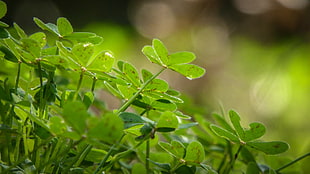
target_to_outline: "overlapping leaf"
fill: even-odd
[[[193,79],[198,78],[204,75],[205,71],[205,69],[196,65],[192,64],[187,64],[191,62],[196,58],[194,54],[190,52],[179,52],[171,54],[169,54],[167,49],[163,43],[159,40],[158,39],[154,39],[152,43],[152,46],[147,46],[143,47],[142,51],[145,56],[152,62],[162,66],[173,70],[183,75],[189,79]]]
[[[265,126],[261,123],[254,122],[249,125],[250,128],[248,129],[243,128],[240,123],[240,116],[235,111],[231,110],[229,113],[231,123],[232,123],[234,129],[233,130],[227,122],[223,119],[217,116],[216,117],[224,128],[221,127],[213,124],[210,125],[211,130],[216,134],[219,136],[229,140],[233,142],[253,148],[263,152],[267,154],[278,154],[286,151],[289,147],[287,143],[280,141],[265,142],[259,141],[252,141],[261,137],[265,134],[266,130]]]

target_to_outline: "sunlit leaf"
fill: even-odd
[[[112,86],[112,85],[105,81],[104,84],[106,88],[110,93],[119,98],[123,98],[122,92],[121,94],[119,90],[118,89],[118,88]]]
[[[29,36],[29,38],[34,40],[38,42],[40,46],[40,48],[43,48],[46,44],[47,40],[46,42],[46,35],[42,32],[39,32],[35,33]]]
[[[94,48],[93,44],[87,43],[85,43],[75,44],[71,51],[74,55],[75,60],[85,67],[90,59],[94,52]]]
[[[158,122],[157,123],[156,128],[171,128],[175,129],[177,128],[179,123],[178,124],[178,120],[177,118],[173,112],[165,111],[167,112],[162,113],[160,117]]]
[[[194,53],[190,52],[183,51],[185,52],[177,52],[169,55],[168,58],[169,58],[168,63],[169,67],[171,65],[180,64],[189,63],[193,61],[196,57]]]
[[[247,145],[255,149],[263,152],[270,155],[273,155],[282,153],[288,150],[289,149],[289,145],[286,143],[281,141],[263,142],[256,141],[254,142],[247,142]]]
[[[92,71],[92,70],[96,71],[105,72],[109,72],[113,66],[115,59],[111,52],[105,51],[102,52],[95,56],[95,58],[91,61],[87,67],[88,70]]]
[[[176,64],[178,65],[173,65],[169,66],[169,68],[183,75],[189,79],[193,79],[202,77],[205,73],[205,69],[196,65],[190,64]]]
[[[132,83],[137,87],[141,87],[139,86],[141,85],[139,75],[137,69],[132,65],[128,63],[125,63],[123,68],[123,72],[125,75],[130,81]]]
[[[40,43],[33,39],[27,38],[23,38],[22,40],[21,38],[22,47],[33,56],[36,58],[39,58],[40,56],[41,49],[40,44]]]
[[[159,59],[159,58],[156,53],[153,47],[151,46],[144,46],[142,50],[143,53],[149,60],[150,61],[159,65],[162,65]]]
[[[97,44],[101,43],[103,39],[99,36],[93,33],[87,32],[74,32],[69,35],[64,36],[63,38],[66,39],[79,43],[91,43],[96,45]]]
[[[159,59],[163,65],[167,65],[168,63],[168,51],[164,44],[158,39],[153,39],[152,43],[153,45],[153,47]]]
[[[127,100],[131,98],[136,92],[137,91],[130,86],[117,85],[117,87],[118,91],[123,95],[121,95],[122,97],[123,98]]]
[[[21,39],[22,38],[27,38],[27,36],[25,32],[18,24],[14,23],[13,24],[14,28]]]
[[[39,19],[35,17],[33,19],[36,24],[43,30],[46,30],[58,36],[60,36],[60,34],[58,32],[57,26],[54,24],[50,23],[46,23],[46,24],[42,21]]]
[[[153,79],[145,88],[145,90],[152,91],[166,92],[169,88],[169,86],[167,82],[163,80],[159,79]]]
[[[5,2],[1,1],[0,2],[0,19],[5,16],[5,15],[7,12],[7,6]]]
[[[66,18],[62,17],[61,17],[57,19],[57,26],[59,33],[61,36],[65,36],[71,34],[73,31],[72,25],[70,23]]]
[[[191,142],[187,147],[186,150],[186,154],[184,160],[186,160],[186,162],[195,163],[199,164],[200,163],[204,160],[205,156],[205,152],[203,147],[201,143],[197,141],[195,141]]]

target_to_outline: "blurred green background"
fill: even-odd
[[[2,21],[9,23],[16,22],[30,34],[39,30],[32,21],[32,17],[37,17],[46,22],[55,23],[56,19],[61,16],[67,17],[77,31],[91,31],[104,37],[104,41],[97,50],[104,49],[113,51],[117,59],[128,60],[140,68],[147,67],[153,72],[158,68],[147,61],[140,51],[143,46],[150,43],[152,38],[158,38],[162,40],[171,52],[187,50],[192,51],[198,56],[195,63],[206,68],[207,72],[203,78],[190,81],[174,72],[167,72],[161,77],[169,82],[172,87],[177,89],[189,96],[190,105],[200,107],[199,111],[209,118],[212,112],[220,112],[221,108],[237,110],[243,118],[244,124],[254,121],[263,122],[267,127],[267,134],[264,138],[268,140],[276,139],[287,141],[291,146],[291,150],[281,155],[295,158],[310,151],[310,121],[309,117],[310,107],[310,0],[261,0],[257,1],[241,0],[131,0],[89,0],[85,1],[77,0],[73,1],[55,0],[6,0],[8,7],[8,14]],[[295,165],[301,165],[304,172],[310,171],[310,160],[307,159]]]

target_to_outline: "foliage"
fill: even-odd
[[[144,68],[140,71],[129,62],[121,61],[116,62],[112,52],[105,51],[95,54],[95,47],[104,40],[94,33],[84,32],[75,32],[69,21],[62,17],[57,20],[56,24],[46,23],[35,17],[34,22],[45,32],[39,32],[29,35],[17,24],[12,25],[16,36],[7,30],[8,25],[0,22],[0,56],[1,60],[0,107],[1,118],[0,123],[1,152],[0,173],[103,173],[177,173],[229,173],[242,171],[248,173],[277,173],[295,162],[275,170],[261,163],[255,158],[258,151],[273,155],[284,152],[288,149],[288,145],[281,141],[265,142],[256,140],[265,134],[266,127],[260,123],[250,123],[250,129],[243,128],[240,123],[240,116],[234,111],[229,112],[230,119],[232,126],[220,115],[213,115],[218,125],[212,124],[199,115],[192,117],[185,115],[178,109],[178,105],[183,102],[178,91],[171,89],[166,81],[158,78],[161,73],[169,69],[177,72],[189,79],[194,79],[203,76],[205,72],[204,68],[190,63],[197,57],[191,52],[184,52],[169,53],[164,44],[158,39],[152,40],[152,45],[143,47],[142,52],[151,61],[161,67],[157,73],[153,73]],[[112,111],[105,108],[95,92],[96,88],[105,89],[122,101],[120,108]],[[6,4],[0,0],[0,18],[6,14]],[[92,84],[87,87],[83,86],[83,80],[92,80]],[[94,114],[93,108],[103,109],[99,114]],[[237,158],[240,152],[242,159]]]

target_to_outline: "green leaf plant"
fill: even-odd
[[[235,112],[230,110],[230,118],[232,126],[221,117],[216,114],[215,119],[220,125],[211,124],[204,118],[197,115],[193,117],[187,115],[180,111],[179,106],[184,103],[180,93],[170,87],[168,82],[157,77],[168,69],[179,73],[189,79],[201,78],[205,73],[205,69],[190,63],[196,59],[195,53],[183,51],[170,54],[165,45],[158,39],[152,39],[152,45],[144,46],[142,52],[146,58],[159,67],[159,71],[154,73],[146,69],[139,70],[132,64],[123,60],[116,61],[112,52],[108,50],[103,50],[98,53],[94,51],[99,43],[104,42],[102,37],[90,32],[76,32],[68,19],[61,17],[54,23],[46,23],[37,18],[33,18],[35,23],[42,31],[31,34],[26,33],[16,22],[11,26],[0,21],[0,57],[1,61],[0,88],[0,173],[94,173],[155,173],[171,174],[194,173],[227,173],[237,169],[249,173],[263,173],[263,167],[255,158],[252,149],[272,155],[282,153],[288,149],[288,145],[280,141],[265,142],[256,140],[265,133],[265,126],[260,123],[251,123],[249,129],[243,128],[240,123],[240,116]],[[119,108],[112,110],[106,108],[102,99],[97,96],[96,89],[105,90],[122,102]],[[217,156],[210,157],[213,147],[218,141],[212,131],[217,135],[226,139],[229,143],[222,145],[222,149],[228,149],[229,155]],[[306,156],[304,156],[275,170],[268,168],[270,172],[278,173]],[[235,165],[239,153],[243,154],[245,168],[239,168]],[[0,19],[6,14],[7,8],[4,2],[0,0]],[[231,156],[236,145],[240,147],[228,163],[227,156]],[[93,83],[82,83],[86,80]],[[220,164],[212,161],[223,161]]]

